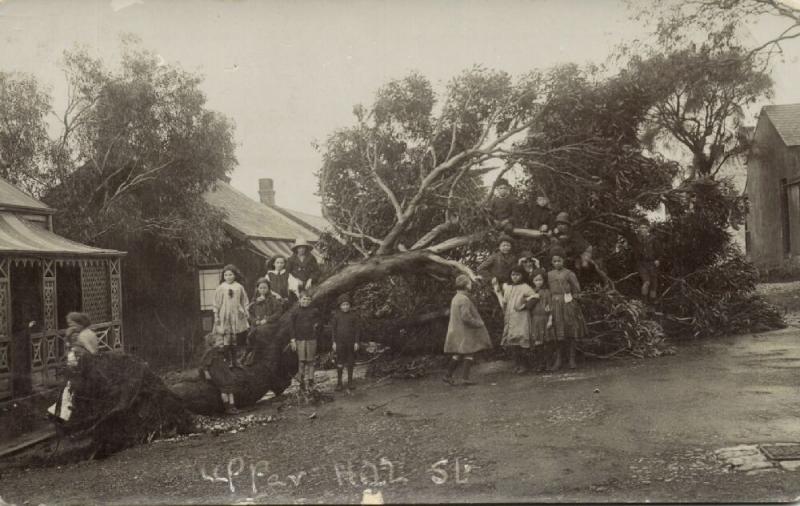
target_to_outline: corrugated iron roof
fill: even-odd
[[[796,146],[800,145],[800,103],[793,104],[770,105],[762,107],[762,112],[767,115],[773,125],[779,134],[786,146]]]
[[[0,176],[0,207],[8,209],[15,208],[34,211],[43,214],[53,214],[54,210],[38,200],[30,196]]]
[[[275,239],[292,242],[299,237],[313,242],[318,240],[318,234],[313,230],[284,215],[280,212],[250,198],[227,183],[220,180],[208,191],[204,195],[206,202],[224,211],[227,215],[225,222],[230,227],[240,234],[248,238],[256,238]]]
[[[24,254],[47,255],[92,256],[121,256],[126,253],[114,250],[97,248],[71,241],[52,232],[43,227],[33,224],[11,212],[0,212],[0,254]]]

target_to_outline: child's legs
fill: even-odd
[[[644,262],[640,262],[637,267],[642,283],[641,290],[642,296],[647,297],[650,292],[651,288],[652,281],[651,276],[651,272],[648,264]]]
[[[317,344],[316,340],[309,340],[305,342],[306,346],[306,352],[307,354],[306,358],[307,362],[306,363],[306,376],[308,380],[313,381],[314,379],[315,367],[315,363]]]

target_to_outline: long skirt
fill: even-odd
[[[565,302],[563,295],[553,295],[551,304],[553,319],[552,335],[554,339],[560,341],[566,339],[581,338],[586,335],[586,324],[581,310],[577,301]]]

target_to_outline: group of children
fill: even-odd
[[[558,371],[565,357],[571,369],[576,367],[576,340],[586,336],[586,326],[577,298],[581,289],[577,277],[573,271],[565,267],[567,254],[561,246],[553,246],[550,251],[550,261],[552,268],[548,271],[540,267],[539,261],[528,252],[519,257],[511,253],[513,244],[510,238],[505,237],[500,240],[497,253],[492,255],[479,267],[480,279],[490,279],[504,314],[504,325],[501,345],[509,351],[515,363],[515,372],[523,373],[532,366],[539,371]],[[451,303],[450,318],[444,350],[452,359],[444,380],[454,385],[453,375],[459,363],[464,362],[462,384],[472,384],[469,374],[474,354],[492,346],[488,333],[475,305],[468,296],[473,284],[467,275],[460,275],[456,280],[456,294]]]
[[[266,275],[256,281],[252,302],[241,282],[243,276],[234,265],[227,265],[222,269],[221,281],[215,292],[213,309],[214,317],[213,331],[206,336],[206,352],[201,361],[201,374],[220,389],[222,402],[227,413],[237,413],[233,389],[234,377],[230,369],[253,363],[256,343],[278,338],[279,321],[294,302],[300,302],[289,316],[290,348],[297,353],[299,365],[297,379],[303,391],[314,387],[314,367],[321,328],[319,312],[310,305],[312,300],[309,290],[318,279],[321,269],[311,253],[312,246],[299,238],[292,247],[293,255],[288,258],[276,256],[268,262]],[[339,308],[332,320],[333,347],[337,358],[338,379],[337,390],[345,388],[342,380],[343,370],[347,369],[347,388],[352,389],[353,368],[360,337],[360,325],[356,314],[350,312],[351,302],[347,294],[339,298]]]

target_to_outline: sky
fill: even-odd
[[[387,81],[417,70],[439,86],[474,63],[516,74],[561,63],[604,63],[617,44],[648,35],[644,26],[632,20],[623,0],[85,0],[0,0],[0,71],[32,73],[50,90],[56,112],[63,109],[67,88],[60,66],[63,51],[82,44],[112,67],[119,60],[122,34],[138,35],[144,48],[157,52],[167,62],[204,75],[202,87],[208,99],[207,106],[232,118],[236,125],[237,157],[240,163],[232,175],[232,185],[257,200],[258,178],[274,178],[277,205],[320,215],[315,175],[322,157],[313,147],[336,129],[352,125],[354,104],[370,104],[376,90]],[[775,66],[775,103],[800,103],[800,41],[786,44],[784,61]],[[768,20],[744,29],[747,38],[756,43],[780,32],[781,20]]]

